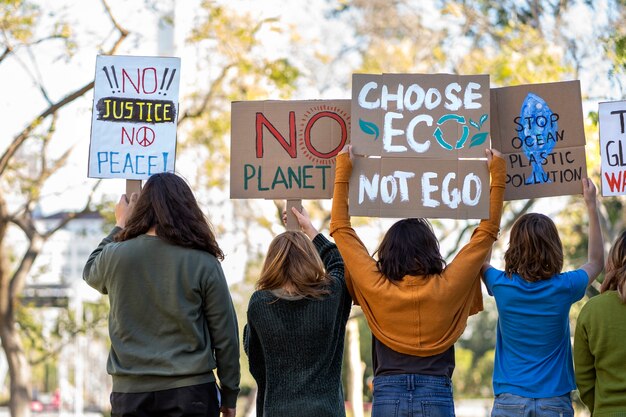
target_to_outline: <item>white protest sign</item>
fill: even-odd
[[[603,196],[613,196],[626,194],[626,163],[625,158],[626,136],[625,132],[626,112],[626,101],[617,101],[615,102],[605,102],[599,103],[600,152],[601,156],[601,190]]]
[[[180,75],[180,58],[165,57],[107,56],[99,55],[96,60],[96,67],[90,149],[89,154],[88,177],[95,178],[120,178],[132,180],[148,179],[154,173],[174,171],[176,144],[176,132]]]

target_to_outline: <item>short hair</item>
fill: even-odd
[[[530,213],[522,216],[514,223],[510,233],[509,246],[504,255],[505,263],[505,272],[510,278],[513,273],[517,274],[525,280],[531,282],[535,282],[548,279],[555,275],[560,273],[563,267],[563,247],[556,226],[550,218],[542,214],[536,213]]]
[[[146,233],[154,226],[159,237],[175,245],[205,251],[223,261],[224,255],[216,240],[211,225],[201,210],[190,188],[185,180],[173,173],[159,173],[153,175],[148,179],[140,193],[134,208],[126,222],[125,228],[115,236],[115,241],[125,241]]]
[[[256,285],[257,290],[273,290],[288,287],[291,295],[305,297],[319,298],[330,293],[329,288],[330,279],[325,270],[324,265],[314,245],[305,234],[299,231],[286,231],[275,237],[270,244],[259,280]]]
[[[410,218],[398,221],[387,231],[375,253],[379,257],[376,264],[380,273],[391,281],[400,281],[407,275],[422,275],[441,274],[446,264],[440,253],[439,243],[429,222],[422,218]]]
[[[609,252],[606,265],[606,270],[604,279],[601,285],[601,292],[612,290],[616,290],[623,303],[626,303],[626,230],[621,232],[621,233],[612,246]]]

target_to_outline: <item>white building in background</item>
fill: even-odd
[[[102,296],[83,281],[82,272],[89,255],[97,246],[105,235],[103,218],[97,213],[90,213],[72,220],[63,228],[54,233],[45,244],[33,267],[22,294],[23,302],[32,304],[38,307],[44,322],[44,335],[55,323],[61,309],[68,308],[73,312],[79,325],[84,321],[84,304],[99,302]],[[82,415],[84,407],[105,408],[109,406],[108,396],[111,389],[110,377],[106,374],[106,363],[108,352],[107,341],[94,337],[91,330],[86,334],[78,334],[60,352],[58,362],[58,382],[64,411],[74,411],[73,415]],[[38,217],[35,222],[40,231],[50,230],[58,225],[68,214],[61,212],[53,215]]]

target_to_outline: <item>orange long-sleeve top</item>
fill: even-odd
[[[490,194],[490,217],[481,221],[469,241],[439,275],[406,276],[400,281],[393,282],[379,272],[376,262],[351,226],[348,204],[349,179],[352,172],[352,162],[345,152],[337,157],[331,217],[330,232],[344,260],[346,271],[346,283],[354,301],[361,306],[370,328],[375,337],[384,344],[397,352],[417,356],[431,356],[444,352],[453,345],[465,329],[468,317],[483,309],[480,281],[480,270],[499,232],[505,184],[506,168],[504,159],[494,156],[490,166],[491,181]]]

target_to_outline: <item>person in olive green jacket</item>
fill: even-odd
[[[109,331],[111,345],[107,369],[112,376],[113,390],[111,396],[112,416],[190,416],[217,417],[221,411],[224,417],[234,417],[240,378],[238,324],[226,281],[219,260],[224,258],[208,222],[198,206],[191,190],[183,179],[170,172],[150,176],[140,196],[133,194],[129,205],[123,195],[116,207],[116,227],[91,254],[84,269],[83,277],[88,284],[110,298]],[[217,368],[220,383],[219,392],[213,370]]]
[[[574,345],[575,376],[581,399],[587,405],[593,417],[626,417],[626,230],[618,238],[611,249],[607,261],[605,278],[601,286],[601,294],[590,299],[582,309],[577,320]]]

